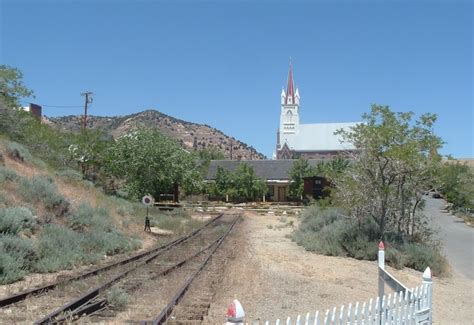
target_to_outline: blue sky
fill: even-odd
[[[45,114],[52,116],[83,113],[81,91],[90,90],[95,93],[90,115],[122,115],[153,108],[178,118],[211,125],[249,144],[270,157],[274,149],[279,118],[281,89],[286,83],[289,56],[293,61],[295,81],[301,92],[301,123],[357,121],[374,103],[390,105],[394,111],[433,112],[439,116],[435,130],[446,143],[441,153],[462,157],[474,157],[473,138],[473,6],[471,1],[294,1],[206,1],[42,1],[2,0],[0,62],[22,69],[26,83],[36,94],[35,100],[38,104],[76,107],[44,107]]]

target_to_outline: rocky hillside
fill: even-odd
[[[118,137],[140,126],[157,129],[164,134],[176,140],[186,149],[194,149],[215,148],[222,152],[226,158],[249,160],[265,159],[264,155],[258,152],[252,147],[244,143],[226,135],[221,131],[207,125],[193,123],[175,118],[154,110],[147,110],[139,113],[123,116],[104,117],[98,116],[88,116],[88,128],[99,129],[103,130],[109,133],[114,137]],[[82,116],[72,116],[67,116],[52,118],[48,118],[48,122],[61,129],[72,131],[79,131],[82,124]]]

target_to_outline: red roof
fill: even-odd
[[[295,102],[294,86],[293,77],[292,66],[290,62],[290,64],[288,77],[288,81],[286,94],[285,103],[288,104],[288,99],[290,95],[292,99],[292,104],[296,103]]]

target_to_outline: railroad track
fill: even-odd
[[[26,309],[30,308],[27,301],[38,296],[41,298],[46,294],[48,299],[48,292],[51,291],[57,295],[61,295],[65,287],[81,284],[83,280],[91,281],[106,275],[112,276],[112,279],[107,282],[112,284],[141,265],[149,263],[167,251],[195,237],[205,229],[212,225],[214,225],[224,216],[221,214],[207,222],[201,227],[184,236],[176,239],[168,243],[141,253],[122,259],[118,261],[67,279],[58,281],[47,285],[31,289],[0,299],[0,309],[9,306],[14,307],[20,302],[26,305]],[[78,303],[80,305],[72,304],[64,311],[69,312],[82,304]],[[87,294],[80,297],[86,300],[89,296]],[[95,295],[91,290],[88,294],[93,297]],[[124,267],[128,269],[124,272],[120,272]],[[101,281],[102,279],[96,280]]]
[[[115,275],[111,278],[90,290],[78,298],[73,300],[40,319],[35,322],[35,324],[51,324],[68,323],[76,320],[84,316],[95,317],[95,321],[106,321],[114,317],[114,312],[108,306],[106,293],[109,288],[119,283],[126,292],[132,292],[140,288],[145,281],[152,281],[160,277],[163,277],[180,268],[186,265],[194,263],[195,260],[200,258],[204,253],[209,252],[206,256],[203,266],[199,269],[199,273],[214,253],[237,222],[238,217],[235,218],[224,234],[220,234],[211,241],[207,241],[206,246],[200,248],[197,252],[195,251],[189,256],[171,264],[169,262],[169,257],[164,258],[166,252],[176,251],[174,254],[178,256],[191,247],[198,245],[194,241],[199,240],[198,233],[205,237],[202,230],[212,224],[216,224],[218,219],[222,223],[222,214],[190,234],[172,242],[156,252],[147,255],[143,260],[126,270]],[[160,256],[168,263],[151,263],[152,261],[159,260]],[[222,229],[217,226],[211,229]],[[186,249],[186,245],[191,246]],[[94,321],[94,317],[89,320]]]
[[[240,217],[238,215],[233,221],[231,225],[225,233],[221,236],[211,245],[208,253],[198,267],[179,289],[173,297],[161,311],[157,316],[150,320],[144,320],[140,321],[140,325],[178,324],[200,323],[207,314],[212,296],[211,287],[212,287],[211,283],[200,282],[200,288],[201,290],[199,299],[185,306],[181,306],[180,303],[204,269],[207,266],[218,249],[232,230]],[[211,282],[216,282],[213,278],[220,272],[211,272]],[[181,308],[181,311],[173,317],[170,317],[177,308]]]

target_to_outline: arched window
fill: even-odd
[[[290,111],[292,110],[288,110],[286,114],[287,120],[288,122],[292,122],[293,113]]]

